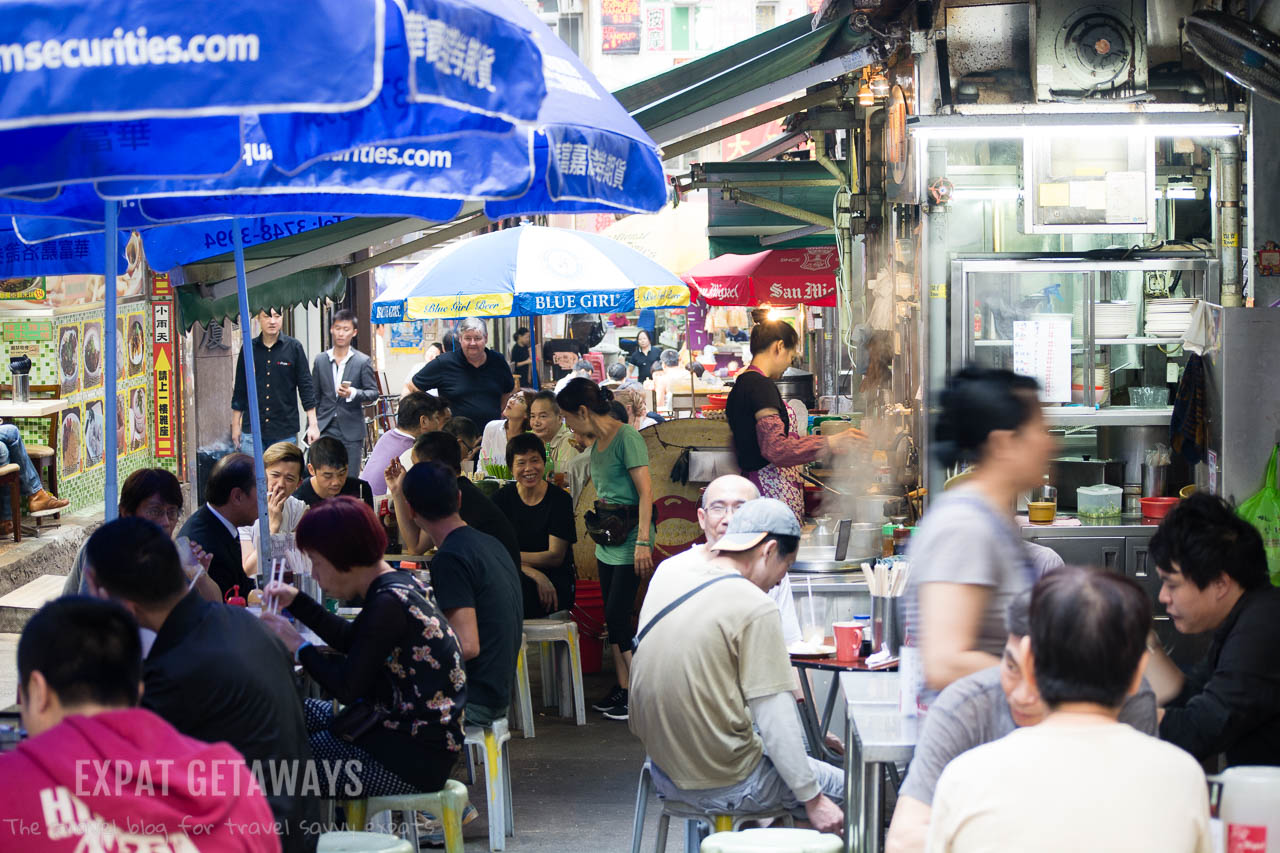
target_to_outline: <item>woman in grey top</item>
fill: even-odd
[[[962,463],[972,465],[972,477],[931,504],[910,547],[911,576],[906,598],[906,631],[920,649],[927,697],[965,676],[997,664],[1005,642],[1004,614],[1011,598],[1031,585],[1039,575],[1012,515],[1018,494],[1042,484],[1057,447],[1041,411],[1036,380],[1004,370],[968,367],[951,378],[941,397],[941,411],[935,425],[935,453],[946,468]]]

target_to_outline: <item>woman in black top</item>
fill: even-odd
[[[572,501],[568,493],[545,480],[546,452],[543,441],[532,433],[523,433],[509,440],[506,451],[507,464],[515,480],[501,489],[494,498],[494,502],[508,518],[517,532],[521,559],[520,566],[525,618],[542,618],[551,613],[572,608],[574,598],[575,576],[571,547],[576,541],[576,527]]]
[[[798,334],[793,327],[783,321],[763,321],[755,324],[751,330],[750,347],[753,357],[751,365],[737,376],[726,405],[726,418],[730,426],[738,463],[742,473],[758,487],[762,497],[771,497],[785,502],[803,521],[803,495],[800,466],[830,454],[847,452],[856,440],[865,440],[865,434],[854,428],[830,437],[800,435],[791,410],[784,402],[775,382],[791,364],[799,344]]]
[[[442,790],[463,747],[462,718],[466,700],[466,677],[459,641],[434,602],[431,591],[409,573],[392,570],[382,558],[388,540],[372,510],[354,497],[332,498],[306,512],[296,531],[297,546],[311,559],[314,576],[326,593],[338,599],[364,598],[362,613],[350,622],[325,610],[322,605],[291,586],[275,582],[266,587],[265,600],[286,608],[300,622],[312,629],[336,654],[327,654],[305,640],[283,616],[265,611],[262,618],[315,681],[347,707],[335,718],[330,703],[307,698],[306,713],[310,744],[316,760],[347,762],[339,789],[354,776],[361,782],[361,796],[384,796]]]
[[[530,370],[532,361],[530,345],[531,337],[529,329],[521,326],[516,331],[513,337],[514,345],[511,350],[511,360],[513,371],[517,379],[518,387],[523,388],[531,387]]]
[[[650,337],[648,332],[642,329],[638,333],[636,337],[636,348],[627,358],[627,362],[637,368],[636,377],[641,383],[649,379],[653,365],[660,360],[662,349],[652,346]]]

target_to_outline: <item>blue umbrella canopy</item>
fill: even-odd
[[[422,112],[456,122],[455,112],[467,112],[497,128],[533,118],[545,94],[540,55],[527,27],[509,21],[520,0],[320,0],[264,5],[237,0],[9,0],[0,25],[0,190],[14,192],[111,177],[212,176],[229,172],[244,153],[242,115],[263,115],[262,131],[282,168],[295,169],[321,154],[396,138],[394,122],[384,114],[405,104],[419,105]],[[399,46],[394,65],[388,65],[388,46]]]

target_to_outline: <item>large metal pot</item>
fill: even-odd
[[[790,366],[779,379],[774,380],[784,400],[798,399],[810,410],[816,408],[815,383],[815,376],[810,372]]]

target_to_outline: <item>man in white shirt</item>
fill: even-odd
[[[1150,600],[1136,582],[1110,572],[1063,568],[1044,577],[1033,589],[1029,634],[1020,645],[1020,667],[1051,711],[1040,725],[1025,727],[955,757],[943,772],[935,792],[927,848],[930,852],[1023,851],[1074,853],[1087,850],[1156,851],[1163,853],[1211,853],[1207,789],[1202,769],[1188,753],[1117,721],[1125,699],[1138,691],[1148,656],[1145,644],[1152,619]]]
[[[659,571],[653,576],[641,611],[631,672],[629,726],[643,742],[651,759],[654,784],[660,795],[708,813],[784,808],[803,815],[821,832],[839,832],[843,822],[844,781],[840,769],[807,756],[791,693],[795,677],[784,645],[777,607],[763,592],[776,586],[796,558],[801,530],[795,514],[780,500],[761,498],[743,504],[715,545],[714,558],[684,571]]]
[[[668,558],[658,565],[656,572],[687,570],[704,564],[712,559],[711,549],[724,535],[735,512],[747,502],[760,497],[757,487],[746,478],[736,475],[725,475],[712,481],[705,489],[697,512],[698,522],[706,538],[706,544],[695,544],[687,550]],[[802,640],[789,579],[784,575],[778,584],[765,592],[777,604],[781,619],[784,644],[789,646]]]
[[[334,314],[330,329],[332,348],[316,356],[313,366],[313,380],[317,396],[316,410],[317,424],[321,435],[339,439],[347,449],[349,476],[359,477],[366,434],[363,406],[378,399],[379,389],[370,358],[352,347],[356,332],[356,315],[348,309],[340,309]]]

